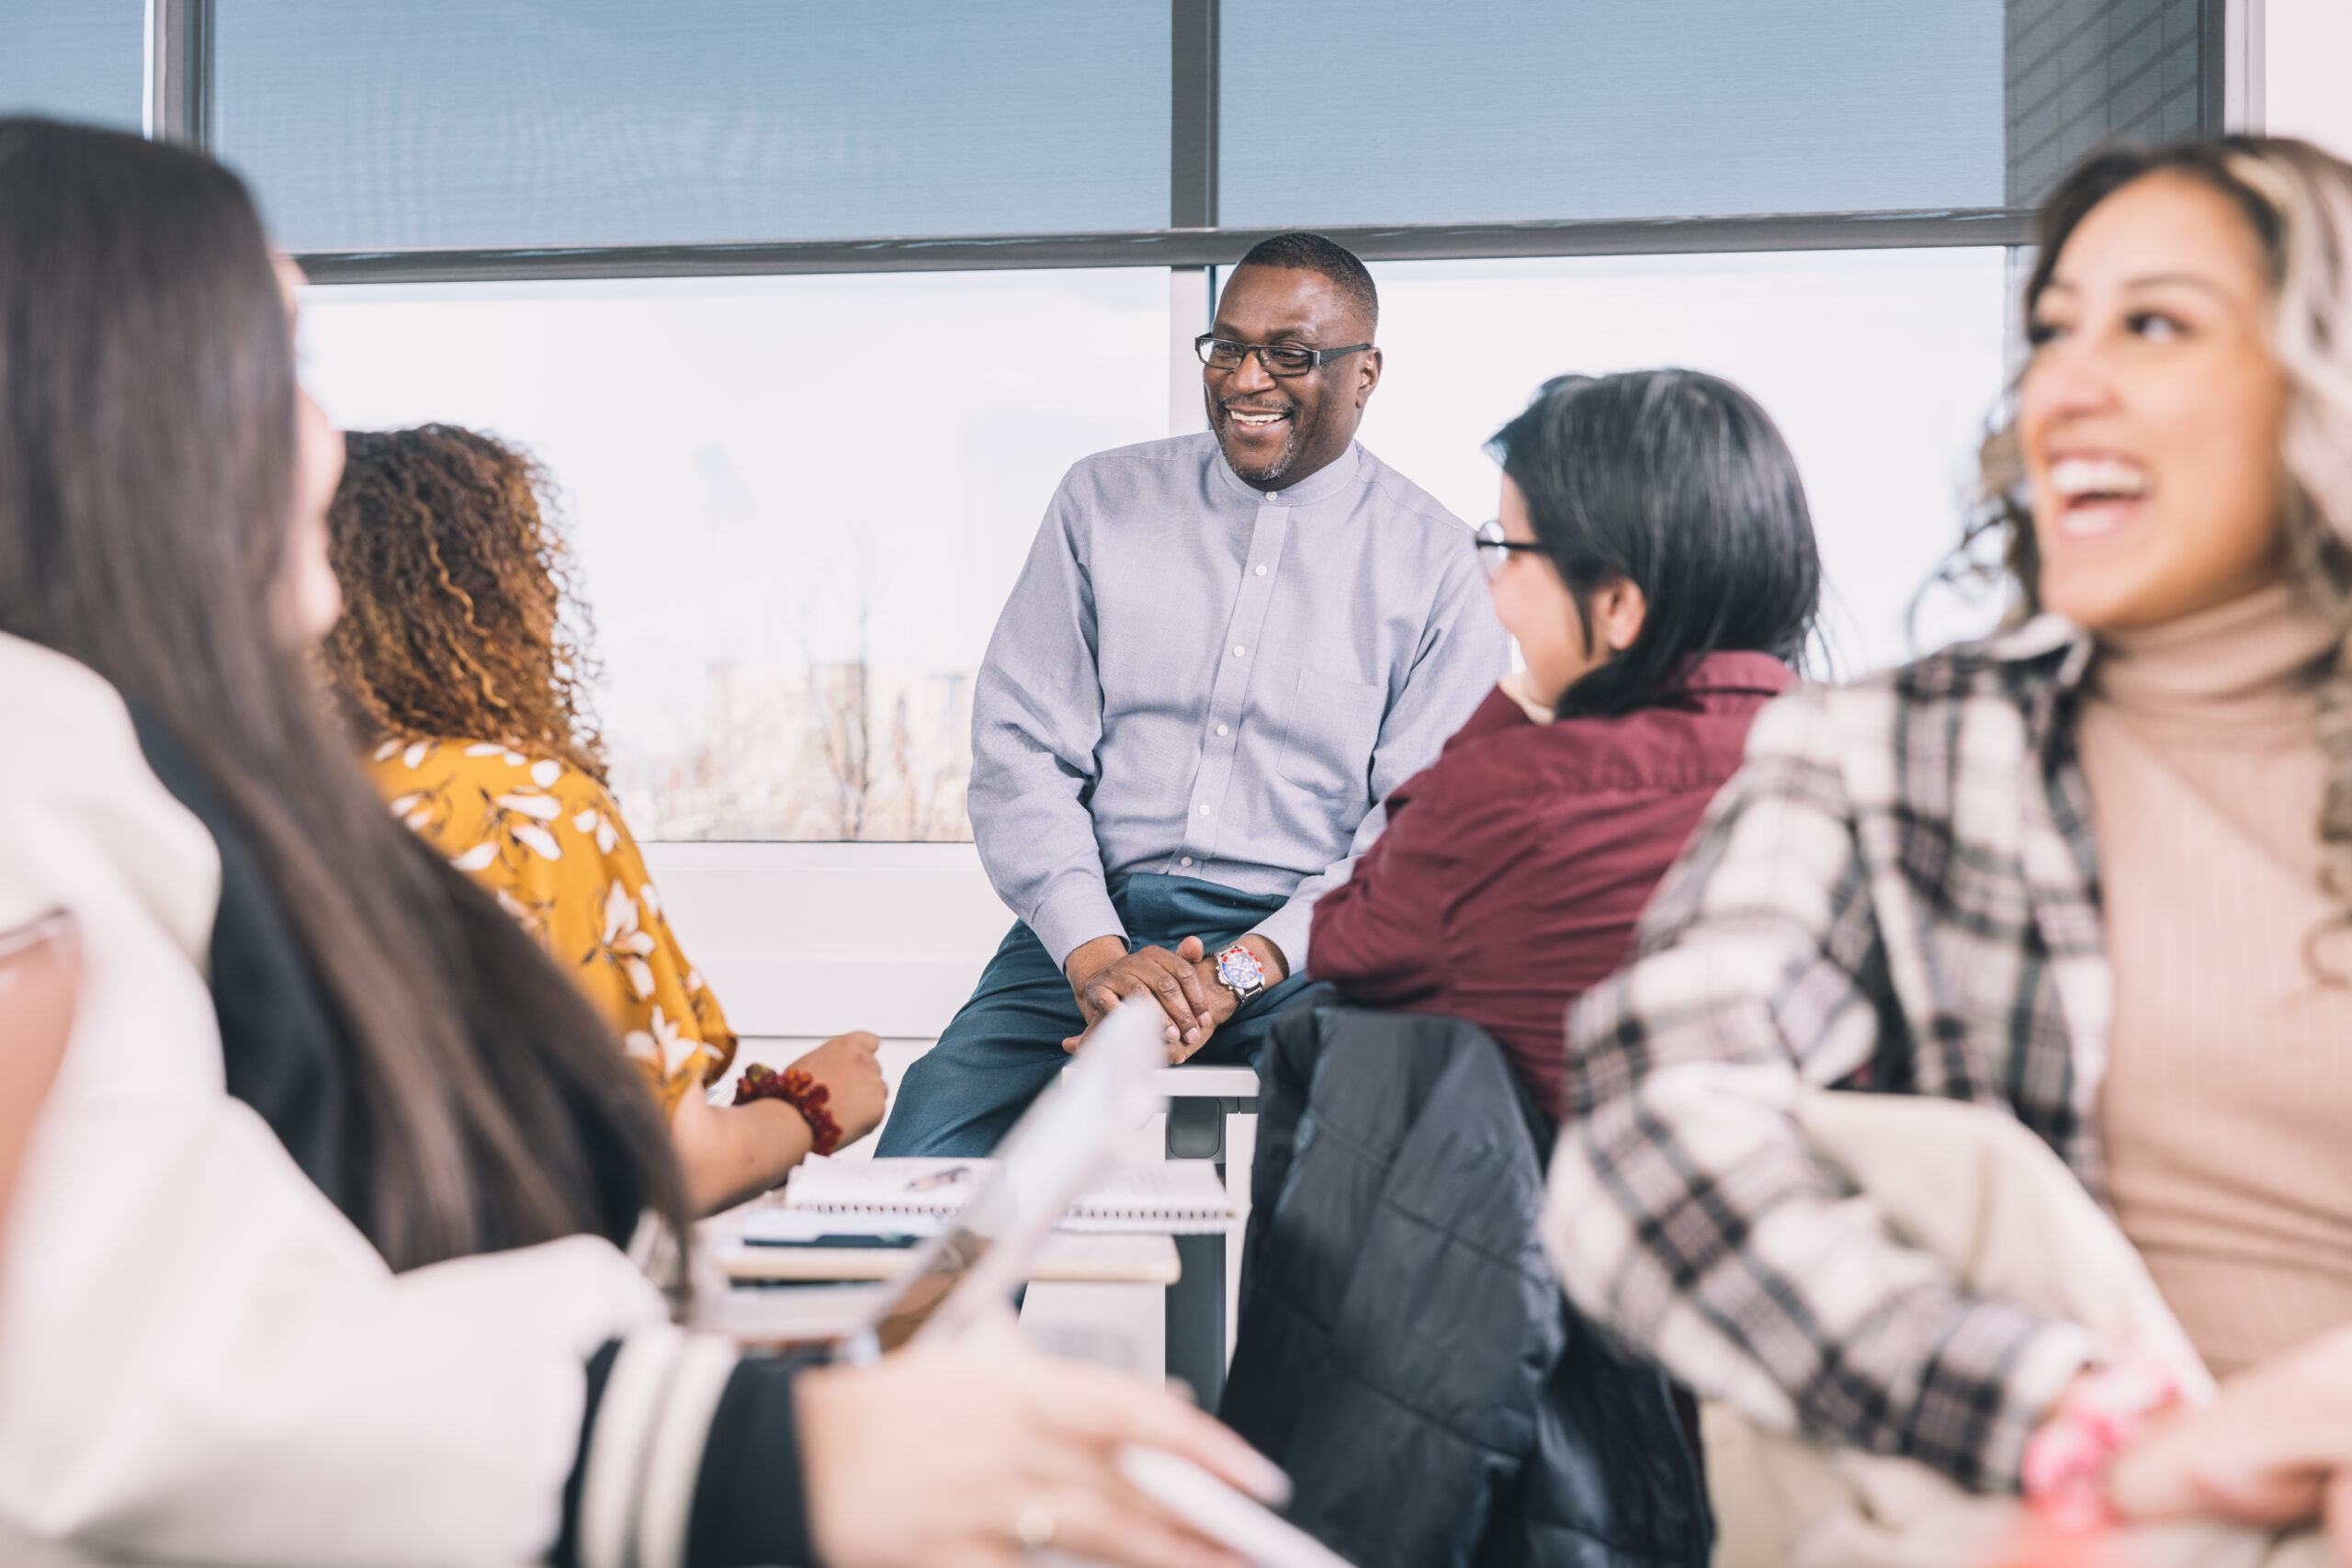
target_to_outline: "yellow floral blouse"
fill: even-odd
[[[679,950],[637,847],[607,791],[589,774],[561,761],[526,756],[499,744],[444,739],[387,742],[374,752],[369,773],[395,815],[482,886],[545,946],[612,1021],[669,1116],[691,1089],[716,1081],[731,1063],[737,1043],[716,999]]]

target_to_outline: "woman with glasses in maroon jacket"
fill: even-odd
[[[1816,610],[1820,565],[1795,462],[1763,409],[1738,389],[1710,375],[1670,369],[1554,379],[1489,445],[1502,465],[1500,515],[1476,536],[1497,613],[1524,656],[1429,767],[1388,796],[1386,828],[1349,879],[1317,902],[1312,931],[1312,974],[1359,1003],[1464,1018],[1494,1033],[1548,1117],[1560,1119],[1566,1008],[1623,962],[1636,917],[1714,793],[1737,769],[1750,720],[1789,684]]]

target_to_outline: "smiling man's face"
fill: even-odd
[[[1276,490],[1300,482],[1340,457],[1355,435],[1363,407],[1379,378],[1382,358],[1374,349],[1339,357],[1300,377],[1272,377],[1255,354],[1233,370],[1203,367],[1210,425],[1236,473],[1255,489]],[[1249,265],[1238,268],[1225,288],[1212,330],[1216,337],[1252,344],[1294,344],[1317,349],[1370,342],[1374,323],[1333,282],[1316,271]]]

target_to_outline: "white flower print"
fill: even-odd
[[[542,824],[553,821],[560,815],[560,804],[551,796],[525,793],[511,793],[494,796],[493,803],[501,811],[527,820],[503,822],[500,825],[514,839],[549,861],[560,860],[563,854],[560,844]]]
[[[593,836],[601,853],[611,854],[617,842],[617,834],[613,825],[599,809],[591,807],[583,809],[573,818],[572,824],[576,830],[586,836]]]
[[[530,764],[529,775],[533,783],[544,789],[552,787],[562,776],[561,765],[555,761],[543,759]]]
[[[410,744],[401,754],[404,766],[413,771],[419,769],[432,750],[432,742],[419,740]]]
[[[686,1065],[700,1047],[701,1042],[682,1032],[678,1023],[667,1018],[658,1003],[652,1008],[651,1027],[652,1036],[660,1050],[660,1060],[665,1077],[673,1077]]]
[[[640,1000],[652,997],[655,978],[645,957],[656,950],[653,937],[639,928],[639,908],[617,878],[612,884],[606,899],[601,947],[606,957],[623,969]]]
[[[498,857],[500,846],[495,839],[484,840],[459,855],[451,858],[450,863],[457,869],[469,873],[481,870],[492,864]]]

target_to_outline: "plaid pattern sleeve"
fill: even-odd
[[[2019,705],[2015,672],[1988,659],[1976,668],[1933,662],[1849,688],[1804,688],[1768,708],[1751,733],[1745,767],[1717,799],[1647,909],[1630,965],[1581,999],[1570,1019],[1568,1110],[1554,1166],[1546,1238],[1569,1294],[1585,1314],[1705,1395],[1727,1400],[1765,1424],[1923,1461],[1978,1491],[2013,1488],[2024,1439],[2092,1348],[2084,1330],[1961,1291],[1939,1263],[1890,1237],[1873,1213],[1813,1160],[1792,1117],[1803,1085],[1943,1094],[2005,1107],[2043,1134],[2077,1128],[2084,1077],[2071,1064],[2066,977],[2096,983],[2097,909],[2066,841],[2083,829],[2018,804],[2018,784],[2039,777],[2032,702]],[[2055,923],[2091,945],[2053,964],[2046,933]],[[2080,1173],[2092,1162],[2080,1139],[2052,1138]]]

